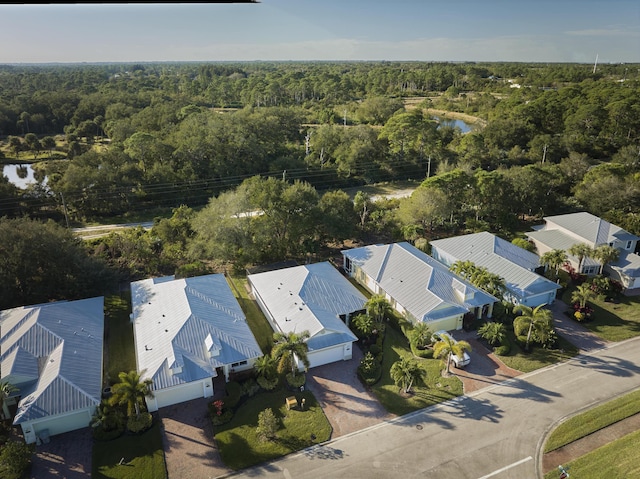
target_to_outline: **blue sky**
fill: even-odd
[[[81,62],[299,60],[373,60],[593,62],[598,54],[598,62],[640,62],[640,0],[264,0],[257,4],[126,4],[0,5],[0,63]]]

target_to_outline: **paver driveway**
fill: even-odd
[[[160,409],[159,413],[162,420],[165,455],[169,479],[211,479],[230,472],[221,459],[213,441],[213,427],[208,417],[207,403],[213,399],[201,398]]]

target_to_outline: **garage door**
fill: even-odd
[[[160,408],[202,397],[204,396],[203,381],[197,381],[176,387],[153,392],[157,408],[152,410],[152,412],[158,408]],[[152,408],[153,400],[147,402],[151,411]]]
[[[33,424],[34,431],[38,436],[45,429],[49,430],[49,435],[51,436],[87,427],[89,426],[91,418],[89,411],[83,410],[69,415],[50,418]]]
[[[310,363],[310,367],[314,367],[342,360],[344,355],[343,350],[343,344],[338,346],[308,353],[308,358]]]

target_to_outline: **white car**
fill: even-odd
[[[462,368],[466,366],[470,363],[470,355],[465,351],[463,352],[463,356],[461,359],[458,355],[452,354],[451,359],[454,364],[455,368]],[[436,332],[432,336],[435,341],[440,341],[442,338],[447,337],[454,343],[458,343],[447,331],[441,330]]]

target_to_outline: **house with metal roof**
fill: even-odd
[[[49,437],[89,426],[92,416],[101,400],[102,388],[104,318],[104,297],[72,301],[64,301],[14,308],[0,312],[0,366],[3,381],[7,381],[18,389],[7,402],[18,407],[12,424],[20,426],[26,443],[47,442]]]
[[[499,300],[493,296],[479,289],[450,271],[443,264],[406,242],[384,245],[373,245],[342,251],[344,270],[374,294],[384,294],[393,308],[413,322],[424,322],[429,324],[432,330],[457,330],[484,316],[491,318],[494,304]]]
[[[172,276],[141,280],[131,284],[132,300],[132,318],[137,367],[142,379],[151,379],[153,396],[146,399],[148,410],[152,412],[163,407],[198,398],[213,396],[213,379],[221,373],[228,382],[230,373],[251,369],[256,359],[263,354],[247,323],[245,316],[223,274],[214,274],[177,280]]]
[[[541,304],[551,304],[555,300],[557,291],[561,287],[554,282],[549,280],[536,272],[545,269],[539,265],[539,257],[535,254],[511,243],[488,232],[481,232],[436,240],[429,242],[432,248],[431,256],[448,267],[458,261],[472,261],[476,266],[485,268],[490,272],[503,278],[506,286],[506,291],[503,299],[512,303],[535,307]]]
[[[545,217],[544,224],[534,228],[533,232],[527,233],[528,238],[534,242],[540,255],[555,249],[567,251],[571,265],[576,271],[580,266],[578,258],[568,254],[568,250],[575,244],[584,243],[593,248],[603,245],[609,245],[618,249],[619,257],[617,261],[608,265],[605,269],[613,278],[619,280],[626,289],[640,288],[640,256],[635,253],[640,238],[609,222],[587,212],[580,212],[569,214]],[[594,258],[588,257],[583,259],[580,272],[589,275],[598,274],[601,264]]]
[[[309,331],[311,337],[307,340],[310,368],[338,361],[352,359],[352,343],[358,339],[346,324],[350,316],[364,310],[367,298],[361,293],[334,267],[328,262],[321,262],[254,274],[247,276],[254,297],[275,331],[284,333]]]

